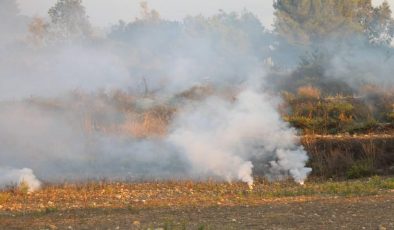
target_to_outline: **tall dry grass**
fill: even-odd
[[[390,135],[350,136],[316,136],[310,135],[302,137],[302,143],[310,156],[309,165],[313,170],[313,175],[318,177],[329,178],[346,178],[350,179],[373,175],[394,174],[394,136]]]

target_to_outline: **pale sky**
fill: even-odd
[[[207,16],[215,14],[220,10],[227,12],[240,12],[246,9],[257,15],[264,25],[269,29],[273,22],[273,0],[148,0],[149,7],[158,11],[163,19],[179,20],[188,15],[196,15],[201,14]],[[121,19],[128,22],[134,19],[140,15],[140,8],[139,6],[140,0],[82,0],[92,23],[96,26],[106,26],[117,23]],[[22,13],[31,16],[46,16],[49,8],[55,4],[56,0],[18,0]],[[380,4],[384,0],[373,0],[373,4]],[[394,7],[394,0],[389,0],[390,5]]]
[[[273,18],[273,0],[147,0],[149,8],[157,10],[160,14],[162,18],[175,20],[179,20],[188,15],[197,15],[201,14],[207,16],[215,14],[221,9],[227,12],[235,11],[240,12],[247,9],[259,17],[265,26],[271,26]],[[106,26],[117,23],[121,19],[127,21],[131,21],[140,15],[140,8],[139,6],[140,0],[82,0],[92,23],[97,26]],[[49,8],[55,4],[56,0],[18,0],[22,14],[33,16],[46,16]]]

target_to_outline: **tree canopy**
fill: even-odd
[[[393,34],[393,23],[391,17],[391,11],[387,2],[376,8],[372,6],[371,0],[276,0],[274,4],[276,18],[274,25],[276,32],[285,37],[292,42],[306,44],[313,42],[318,42],[323,39],[332,38],[336,39],[349,37],[356,34],[365,35],[372,41],[377,42],[385,41],[383,43],[391,42]]]
[[[77,37],[84,37],[90,34],[91,30],[90,22],[85,10],[84,6],[82,4],[82,0],[58,0],[56,4],[48,11],[51,21],[52,25],[52,29],[56,30],[58,33],[62,34],[65,39]]]

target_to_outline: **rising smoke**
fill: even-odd
[[[53,37],[37,45],[32,44],[27,34],[24,40],[16,39],[3,43],[0,49],[3,53],[0,58],[0,187],[11,184],[28,183],[31,191],[39,188],[40,183],[35,176],[44,182],[82,181],[92,179],[125,180],[158,179],[190,179],[203,180],[209,178],[228,181],[243,181],[253,186],[253,171],[261,171],[269,180],[284,179],[290,176],[298,183],[303,183],[311,169],[305,167],[307,156],[300,144],[296,131],[283,121],[276,108],[280,100],[276,94],[270,91],[265,79],[269,66],[264,63],[270,57],[272,34],[264,30],[257,18],[247,12],[241,15],[222,13],[211,18],[190,17],[181,22],[172,22],[159,19],[157,13],[148,11],[145,7],[143,18],[129,24],[120,23],[108,36],[78,40],[74,38],[65,41],[64,36],[58,41]],[[126,121],[128,114],[156,107],[169,107],[176,111],[170,121],[166,135],[139,137],[111,131],[113,127]],[[134,99],[121,108],[98,95],[110,95],[117,91],[125,92]],[[182,98],[178,95],[196,87],[209,88],[209,93],[203,93],[199,99]],[[12,26],[1,34],[12,34]],[[104,127],[97,128],[97,123]]]

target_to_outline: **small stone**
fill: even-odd
[[[378,230],[386,230],[386,227],[382,226],[384,225],[379,225]]]

